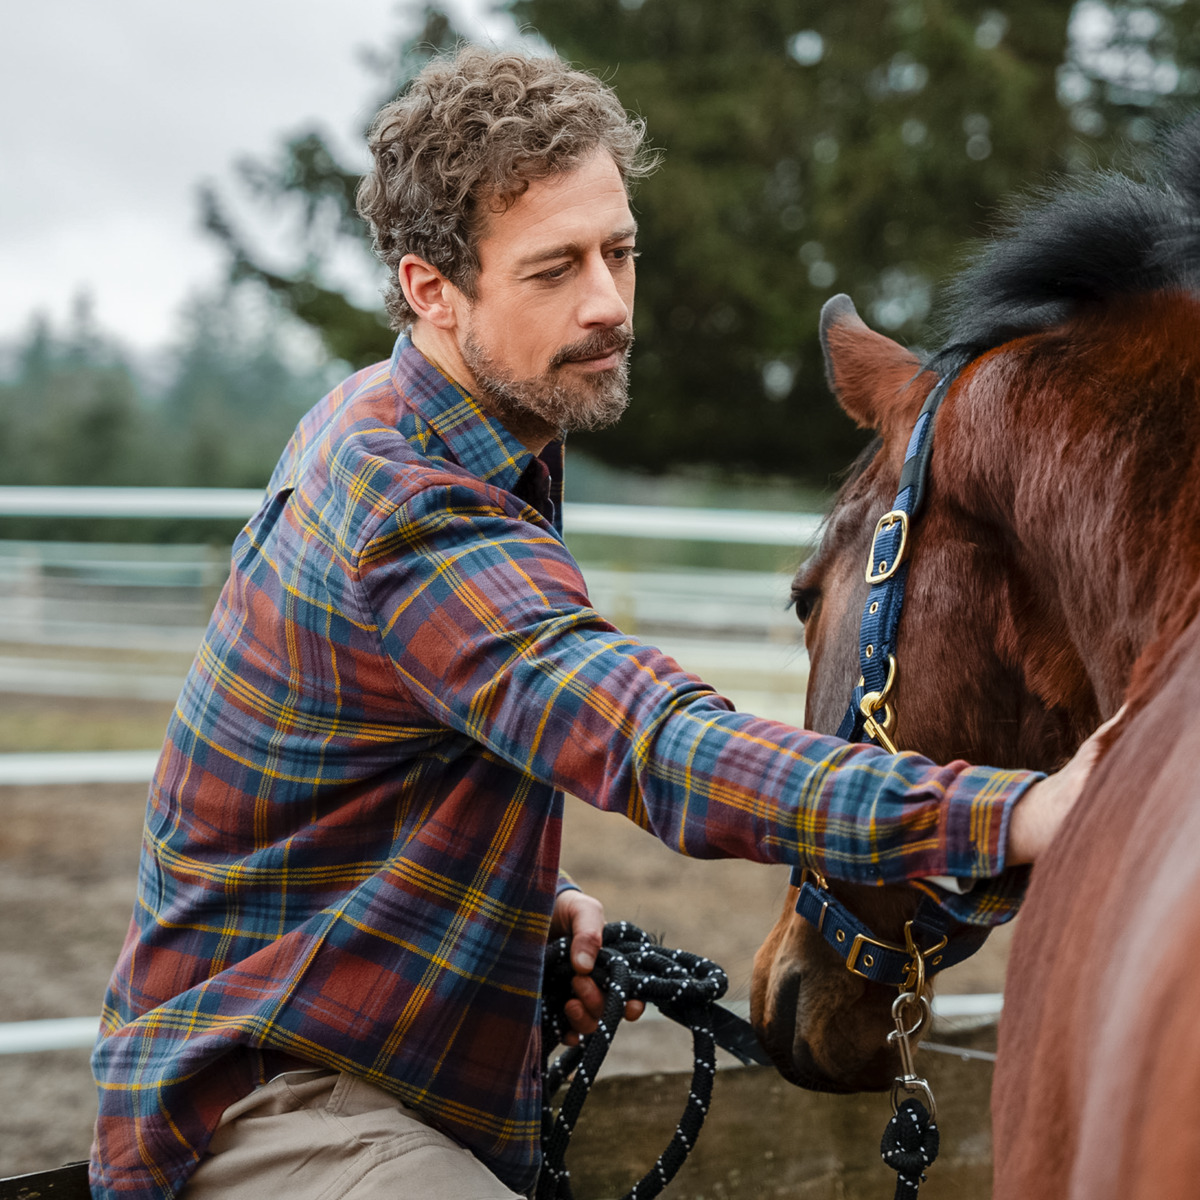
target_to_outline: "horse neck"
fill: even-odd
[[[1114,712],[1126,690],[1135,662],[1147,646],[1169,629],[1200,575],[1200,433],[1194,315],[1178,357],[1142,346],[1143,357],[1108,365],[1095,391],[1079,382],[1091,376],[1077,361],[1062,368],[1060,354],[1000,353],[981,361],[972,378],[964,380],[970,403],[957,407],[963,425],[954,442],[969,449],[964,478],[978,480],[974,505],[988,504],[999,527],[1010,531],[1013,557],[1042,619],[1058,622],[1083,663],[1102,713]],[[1093,345],[1107,349],[1106,339],[1096,337]],[[1167,360],[1174,370],[1153,370]],[[1139,341],[1125,328],[1125,339]]]

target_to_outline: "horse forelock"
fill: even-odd
[[[979,249],[948,289],[940,342],[945,348],[928,365],[942,372],[1005,342],[1053,327],[1118,299],[1166,290],[1200,290],[1200,117],[1174,131],[1148,181],[1137,181],[1110,171],[1034,194],[1008,213],[1005,232]]]

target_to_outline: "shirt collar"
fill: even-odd
[[[417,417],[427,423],[442,444],[443,454],[432,443],[422,448],[432,457],[448,458],[478,478],[512,492],[533,457],[533,453],[498,421],[485,412],[469,393],[429,360],[414,346],[407,332],[397,339],[390,365],[391,380]]]

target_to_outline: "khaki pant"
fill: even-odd
[[[467,1150],[433,1129],[388,1093],[348,1075],[322,1069],[282,1073],[225,1111],[206,1155],[181,1195],[183,1200],[408,1200],[519,1200]]]

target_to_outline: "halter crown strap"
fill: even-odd
[[[954,373],[941,378],[926,398],[911,433],[893,507],[880,518],[874,533],[866,576],[871,586],[865,603],[860,628],[859,663],[861,676],[837,735],[847,741],[877,740],[876,727],[890,725],[890,708],[883,715],[882,720],[869,722],[863,707],[864,697],[874,696],[883,710],[895,676],[895,647],[908,573],[908,550],[911,532],[924,502],[936,415],[954,379]]]

